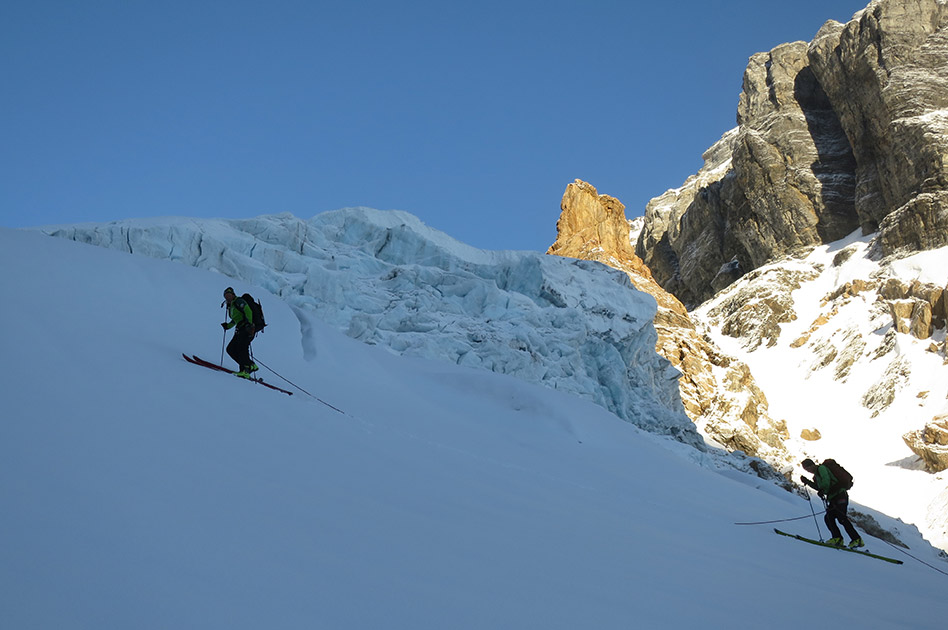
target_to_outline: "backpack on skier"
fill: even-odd
[[[257,301],[248,293],[244,293],[241,297],[251,308],[255,333],[260,333],[267,326],[261,304]]]
[[[822,465],[826,467],[837,481],[834,487],[830,488],[830,494],[840,489],[849,491],[853,486],[854,482],[853,476],[848,471],[832,458],[823,461]]]

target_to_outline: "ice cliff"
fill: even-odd
[[[432,358],[507,374],[590,399],[631,423],[702,448],[702,442],[682,408],[677,382],[679,372],[656,353],[655,298],[633,288],[626,274],[595,262],[559,258],[532,252],[490,252],[473,248],[427,226],[408,213],[353,208],[324,213],[305,220],[286,214],[243,220],[203,220],[173,217],[42,228],[48,234],[112,249],[176,261],[224,274],[220,288],[233,283],[239,291],[263,289],[286,301],[299,317],[305,353],[319,352],[307,331],[313,318],[334,325],[352,337],[402,354]],[[209,334],[213,334],[218,296],[209,296]],[[258,355],[266,354],[266,337],[255,343]],[[173,304],[175,296],[162,296]]]

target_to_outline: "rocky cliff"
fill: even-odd
[[[678,383],[685,411],[705,436],[728,448],[763,458],[779,468],[785,468],[789,457],[781,443],[787,436],[784,425],[769,418],[766,397],[756,385],[747,365],[724,354],[703,336],[680,301],[656,283],[649,270],[634,252],[629,223],[625,215],[625,206],[616,198],[600,194],[590,183],[577,180],[567,186],[561,205],[561,213],[557,226],[557,240],[546,253],[553,255],[597,261],[627,273],[634,287],[653,296],[659,305],[654,324],[659,337],[655,349],[682,373]]]
[[[948,4],[943,0],[876,0],[846,24],[828,21],[810,43],[793,42],[753,56],[746,69],[737,111],[737,126],[704,154],[705,166],[679,189],[669,191],[649,203],[636,251],[651,270],[656,281],[690,307],[697,306],[742,275],[777,258],[839,239],[858,228],[865,234],[879,232],[875,243],[881,255],[901,254],[948,245]]]

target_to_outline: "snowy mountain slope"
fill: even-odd
[[[948,611],[944,595],[947,578],[910,559],[901,567],[775,537],[768,527],[737,527],[732,522],[808,515],[806,502],[733,470],[725,476],[699,465],[707,456],[685,445],[641,431],[590,402],[503,375],[383,352],[312,321],[307,352],[294,310],[258,286],[271,326],[254,347],[268,365],[349,413],[343,416],[299,394],[289,397],[183,362],[180,351],[220,357],[219,291],[232,280],[201,270],[49,238],[37,233],[0,229],[0,287],[10,307],[0,437],[0,615],[6,628],[528,628],[728,627],[756,619],[772,628],[799,628],[817,619],[830,626],[942,628]],[[912,554],[932,564],[940,562],[909,527],[898,527]],[[783,525],[813,536],[812,519]],[[899,554],[872,539],[873,550]],[[820,578],[836,585],[830,596]]]
[[[707,326],[709,335],[727,352],[750,365],[756,379],[767,394],[772,417],[785,419],[791,437],[785,444],[798,461],[807,456],[817,459],[833,457],[845,464],[858,480],[851,493],[853,500],[894,515],[917,526],[933,544],[948,550],[948,476],[944,473],[926,473],[901,436],[919,428],[945,409],[948,384],[944,350],[945,329],[936,327],[932,338],[920,339],[906,331],[897,333],[891,305],[898,301],[884,295],[893,282],[908,287],[929,284],[944,287],[944,270],[948,261],[948,248],[921,253],[899,260],[873,261],[871,246],[873,237],[854,236],[813,250],[808,256],[776,262],[752,272],[695,311],[693,317]],[[806,431],[810,432],[810,441],[800,437]]]
[[[287,214],[238,221],[161,218],[45,228],[46,233],[114,249],[183,262],[262,287],[288,301],[306,328],[309,318],[329,324],[366,343],[382,345],[400,354],[433,358],[504,373],[586,397],[631,422],[700,447],[701,441],[682,409],[676,383],[678,372],[655,353],[654,298],[631,289],[626,275],[596,263],[555,258],[531,252],[489,252],[472,248],[428,227],[410,214],[355,208],[320,214],[307,222]]]

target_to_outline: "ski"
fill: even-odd
[[[869,551],[860,549],[851,549],[847,547],[841,547],[824,542],[811,539],[801,536],[784,532],[775,528],[774,530],[777,534],[810,543],[816,545],[858,554],[874,558],[895,564],[904,564],[899,560],[871,553]]]
[[[190,356],[182,353],[183,358],[190,363],[211,369],[231,374],[237,374],[234,370],[218,365],[202,359],[194,355]],[[244,379],[264,386],[269,388],[292,396],[294,393],[265,382],[261,379],[252,379]]]
[[[183,358],[187,361],[191,363],[212,369],[232,374],[234,374],[233,370],[209,362],[194,356],[189,356],[182,353]]]

